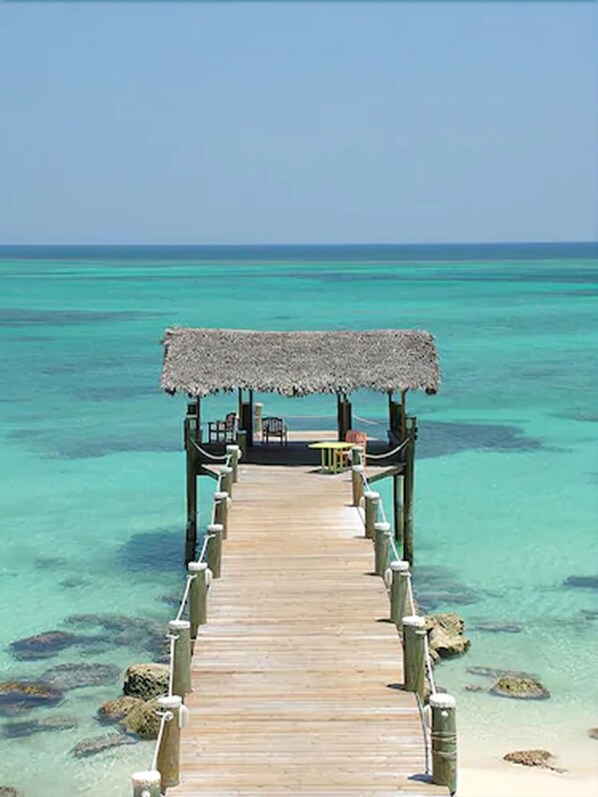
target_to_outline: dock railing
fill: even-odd
[[[390,601],[390,619],[396,626],[402,640],[405,689],[415,693],[419,705],[426,744],[426,766],[428,770],[431,757],[432,781],[436,784],[446,786],[452,795],[456,792],[457,769],[456,702],[454,697],[437,689],[429,644],[425,618],[420,613],[414,596],[410,563],[401,558],[380,494],[372,490],[366,473],[363,447],[356,446],[351,450],[352,472],[353,504],[361,514],[365,536],[372,539],[374,547],[374,572],[384,579]],[[397,448],[393,454],[407,444],[406,439]]]
[[[209,588],[213,578],[219,578],[221,574],[222,540],[226,537],[228,510],[232,498],[233,484],[238,480],[238,464],[242,453],[237,445],[228,445],[226,454],[218,459],[224,460],[219,472],[209,523],[206,527],[200,551],[196,558],[188,563],[184,589],[175,618],[169,622],[166,638],[169,643],[168,667],[169,673],[167,694],[157,699],[160,724],[150,769],[132,774],[133,797],[158,797],[179,783],[180,745],[180,731],[188,722],[188,710],[184,704],[185,697],[191,690],[191,664],[192,652],[199,626],[207,622],[207,601]],[[187,612],[189,619],[183,619]]]

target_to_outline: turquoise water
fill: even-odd
[[[8,648],[13,640],[54,629],[83,631],[89,636],[107,636],[100,627],[75,627],[66,620],[73,613],[112,613],[143,618],[160,627],[173,613],[163,598],[179,591],[184,502],[184,462],[180,444],[185,399],[163,396],[158,390],[162,332],[169,325],[270,329],[427,328],[437,336],[444,381],[438,396],[411,395],[409,409],[419,416],[416,528],[416,583],[423,601],[462,613],[471,628],[480,620],[507,620],[524,628],[515,635],[471,630],[472,649],[464,658],[438,667],[437,680],[458,696],[464,756],[474,757],[474,738],[500,750],[501,736],[513,735],[532,745],[549,737],[578,767],[591,767],[597,743],[587,740],[586,729],[597,724],[598,590],[565,588],[562,581],[570,575],[598,576],[598,406],[598,258],[573,248],[402,251],[385,248],[350,250],[103,251],[6,253],[0,263],[0,331],[2,343],[0,407],[2,540],[0,566],[0,680],[38,676],[55,664],[80,661],[126,664],[151,657],[143,638],[125,639],[117,649],[103,639],[87,640],[40,661],[17,661]],[[69,752],[78,741],[107,732],[93,717],[98,705],[120,692],[117,678],[111,683],[68,691],[61,706],[0,719],[0,784],[19,786],[28,795],[129,794],[129,772],[150,765],[153,743],[141,743],[87,759],[76,759]],[[485,682],[465,670],[475,664],[535,671],[553,694],[549,701],[522,704],[464,690],[466,685]],[[336,411],[333,397],[294,400],[263,396],[266,412],[287,415],[292,428],[323,426]],[[8,739],[12,721],[59,716],[77,723],[76,728]],[[360,393],[354,397],[354,412],[371,423],[384,417],[386,397]],[[225,397],[206,400],[206,416],[220,417],[231,401]]]

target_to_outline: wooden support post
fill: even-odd
[[[380,498],[379,493],[372,491],[368,491],[364,493],[365,509],[365,535],[367,538],[374,539],[374,527],[376,520],[378,502]]]
[[[232,479],[233,483],[238,483],[238,464],[241,457],[241,451],[239,446],[235,444],[231,444],[226,446],[226,453],[230,458],[230,466],[232,469]]]
[[[344,434],[342,439],[346,441],[346,436],[348,431],[353,428],[352,425],[352,405],[345,393],[344,400],[344,412],[343,416],[344,426]]]
[[[354,507],[359,507],[363,496],[363,481],[362,476],[364,469],[363,465],[359,464],[352,465],[352,502]]]
[[[414,553],[414,481],[415,449],[415,444],[417,424],[417,419],[409,416],[406,420],[406,434],[409,440],[404,450],[403,500],[403,547],[402,558],[413,565]]]
[[[255,435],[259,438],[260,442],[262,438],[262,428],[263,408],[263,404],[260,402],[256,402],[254,406],[254,429]]]
[[[355,445],[350,449],[351,461],[351,465],[361,465],[365,467],[364,458],[364,447],[361,445]]]
[[[132,775],[133,797],[161,797],[161,781],[160,772],[156,770],[150,770],[148,771],[141,771],[137,772]]]
[[[196,423],[195,438],[198,443],[202,441],[201,426],[201,400],[198,396],[196,399]]]
[[[392,475],[393,516],[394,528],[394,536],[398,547],[402,547],[403,543],[403,509],[401,501],[401,490],[400,481],[401,477],[397,474]]]
[[[192,640],[197,637],[198,626],[207,623],[207,594],[211,575],[206,562],[190,562],[187,567],[188,573],[192,578],[189,596],[190,629],[190,633]]]
[[[227,492],[232,499],[233,491],[233,468],[229,466],[223,466],[219,468],[220,480],[220,486],[222,491]]]
[[[190,428],[186,422],[186,437],[185,441],[186,455],[186,507],[187,517],[185,547],[185,564],[195,559],[197,542],[198,491],[196,461],[197,463],[197,453],[191,441]]]
[[[208,524],[206,533],[211,535],[207,545],[206,558],[207,564],[213,575],[213,579],[221,578],[222,541],[223,539],[223,528],[222,524]]]
[[[223,525],[223,539],[227,539],[228,535],[228,516],[229,496],[227,492],[221,491],[216,491],[213,496],[214,502],[214,523]]]
[[[238,430],[237,435],[237,443],[241,451],[241,456],[246,458],[247,454],[247,435],[245,430]]]
[[[177,786],[179,782],[180,752],[180,736],[181,714],[183,710],[181,697],[176,695],[156,699],[161,710],[166,713],[167,719],[165,723],[160,745],[158,749],[157,765],[161,778],[161,788],[163,792],[168,788]]]
[[[182,620],[171,620],[168,625],[170,634],[175,637],[174,646],[174,659],[172,663],[173,671],[172,692],[182,698],[191,691],[191,658],[190,621]]]
[[[342,394],[337,393],[337,438],[340,442],[343,438],[342,434],[343,424],[343,417]]]
[[[252,389],[248,389],[248,399],[246,407],[246,422],[244,425],[247,437],[247,443],[248,447],[252,447],[254,445],[253,434],[254,426],[253,422],[254,416],[254,393]]]
[[[430,696],[429,703],[431,708],[432,720],[431,738],[432,742],[432,780],[434,784],[447,787],[451,795],[456,794],[457,780],[457,750],[456,727],[456,699],[449,694],[439,693]]]
[[[410,570],[409,563],[401,560],[396,560],[390,563],[390,567],[392,575],[392,579],[390,591],[390,619],[398,628],[402,628],[402,618],[408,614],[410,610],[407,604],[407,598],[409,586],[410,574]]]
[[[418,615],[408,615],[402,618],[404,679],[405,690],[417,693],[422,700],[424,698],[425,688],[425,643],[426,631],[424,618]]]
[[[375,522],[374,527],[375,535],[374,539],[375,567],[374,567],[376,575],[383,577],[388,567],[389,557],[389,548],[390,524],[383,522]]]

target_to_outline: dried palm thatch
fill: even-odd
[[[302,396],[318,393],[349,393],[362,388],[383,392],[411,389],[422,389],[431,394],[438,390],[440,379],[437,353],[432,334],[419,330],[339,331],[321,332],[272,332],[174,327],[166,330],[163,341],[165,349],[160,388],[171,394],[178,392],[200,397],[241,388],[292,396]]]

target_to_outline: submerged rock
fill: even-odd
[[[158,704],[154,699],[146,702],[140,701],[125,715],[121,721],[121,726],[127,731],[136,735],[145,740],[157,739],[161,720],[157,710]]]
[[[563,585],[567,587],[573,587],[578,588],[598,590],[598,575],[592,576],[587,576],[571,575],[564,580]]]
[[[13,787],[7,786],[0,786],[0,797],[22,797],[22,793]]]
[[[132,664],[126,671],[123,687],[124,694],[131,696],[138,697],[144,700],[167,694],[168,690],[169,674],[169,666],[165,664],[150,663]]]
[[[523,631],[523,627],[521,624],[512,622],[499,620],[495,621],[488,620],[486,621],[478,621],[472,628],[472,630],[491,633],[519,633]]]
[[[598,740],[598,727],[593,727],[595,728],[590,728],[588,731],[588,735],[590,738]]]
[[[26,660],[44,658],[48,658],[69,647],[75,644],[79,641],[76,635],[69,632],[57,630],[52,630],[40,634],[15,641],[10,644],[10,651],[15,658],[22,660]]]
[[[582,613],[585,619],[594,620],[594,619],[598,619],[598,610],[592,610],[594,609],[587,610],[583,609]]]
[[[530,750],[514,751],[505,755],[503,760],[513,763],[529,766],[545,768],[558,772],[565,772],[565,770],[555,767],[548,762],[555,757],[548,750],[538,749],[534,750]]]
[[[76,745],[71,751],[74,756],[79,758],[88,757],[119,746],[134,744],[135,739],[122,733],[113,733],[108,735],[83,740]]]
[[[123,719],[134,707],[145,702],[140,698],[125,695],[106,702],[97,711],[99,721],[106,723],[116,723]]]
[[[63,698],[63,692],[50,684],[41,682],[25,681],[0,682],[0,715],[11,716],[34,708],[57,705]]]
[[[526,678],[537,679],[538,676],[532,673],[520,671],[504,669],[488,666],[472,665],[467,667],[466,671],[470,674],[478,676],[496,679],[505,676],[516,678]]]
[[[472,692],[482,692],[486,693],[487,692],[487,688],[481,685],[477,684],[467,684],[465,687],[465,691]]]
[[[438,613],[426,615],[425,618],[431,656],[436,660],[462,654],[470,647],[470,640],[463,635],[464,625],[463,619],[454,613]]]
[[[116,681],[120,674],[120,668],[114,665],[102,663],[67,663],[52,667],[43,673],[42,677],[44,681],[64,690],[100,685]]]
[[[548,699],[551,693],[537,679],[528,677],[515,677],[506,675],[499,678],[498,680],[490,690],[490,694],[498,696],[517,699],[538,700]]]
[[[78,727],[78,722],[75,718],[57,717],[48,717],[48,718],[6,723],[2,729],[2,733],[5,737],[14,738],[27,737],[40,732],[54,732],[72,729]]]

